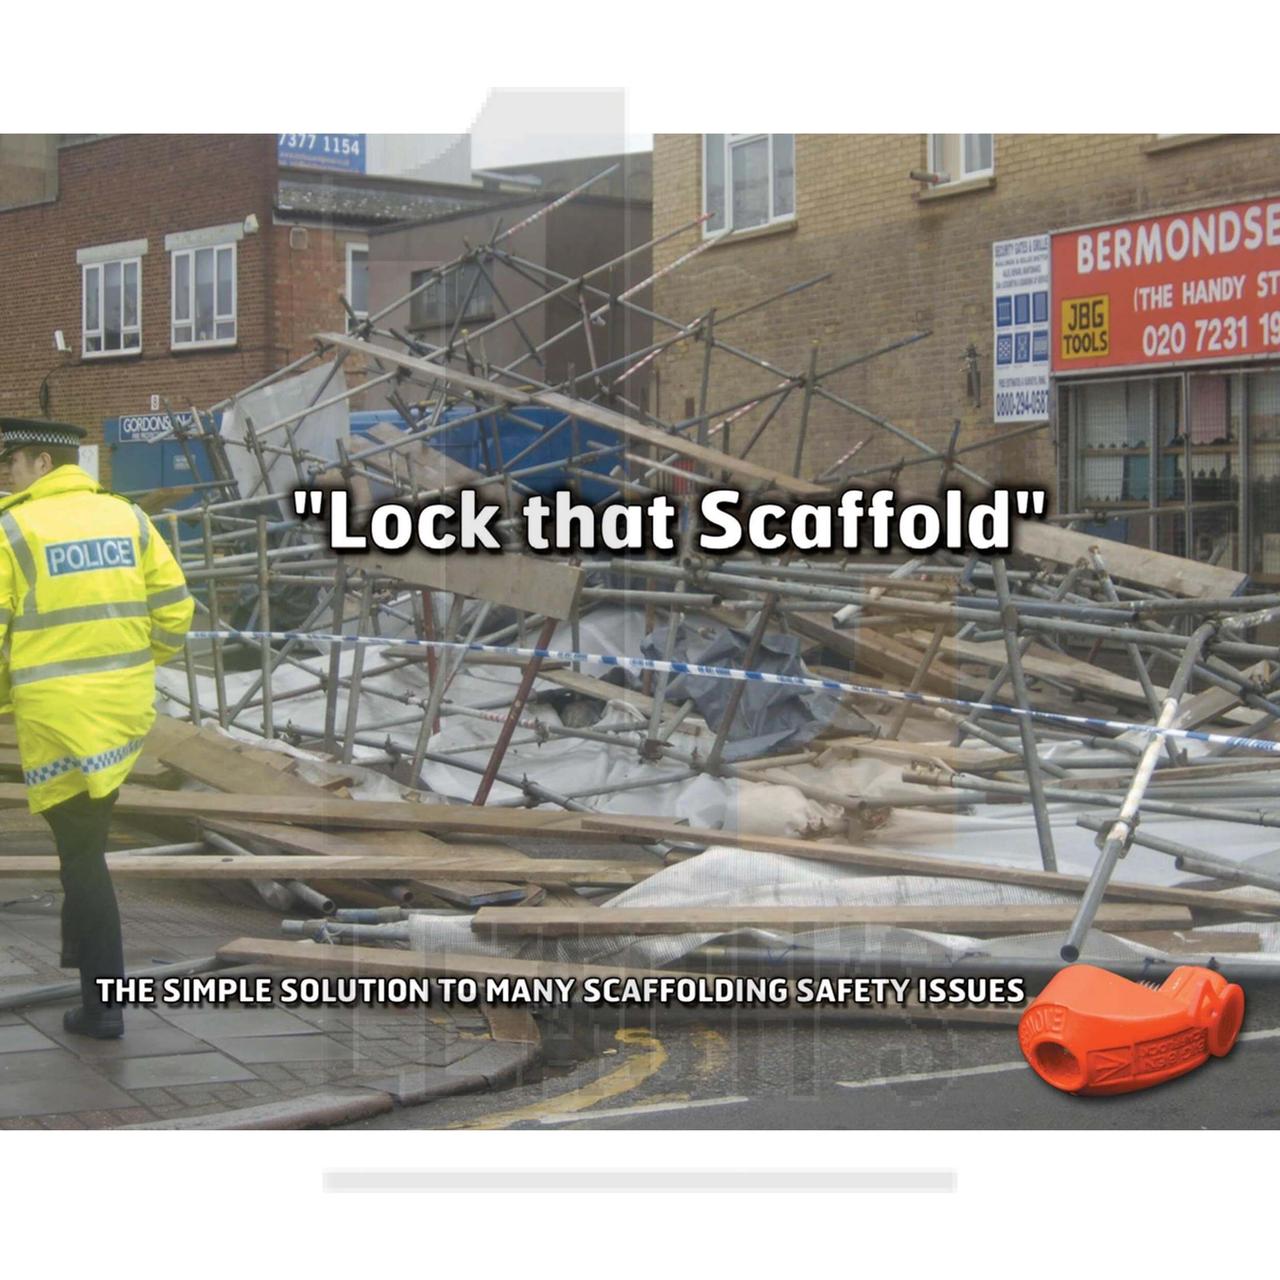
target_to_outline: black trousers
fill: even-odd
[[[42,812],[53,833],[60,863],[60,876],[64,891],[61,920],[62,932],[62,967],[79,968],[83,1006],[91,1016],[106,1007],[100,997],[95,979],[125,976],[120,921],[116,898],[105,860],[110,819],[118,791],[97,799],[83,792]]]

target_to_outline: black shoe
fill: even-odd
[[[87,1015],[82,1005],[65,1011],[63,1018],[63,1027],[68,1032],[101,1040],[121,1038],[125,1032],[122,1012],[115,1010],[104,1011],[94,1018]]]

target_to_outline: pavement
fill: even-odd
[[[79,997],[15,1009],[0,1009],[0,1129],[209,1128],[314,1128],[392,1112],[443,1096],[504,1086],[538,1067],[540,1045],[497,1039],[480,1011],[370,1007],[286,1009],[274,1006],[132,1007],[125,1011],[126,1035],[118,1041],[97,1041],[64,1033],[61,1016]],[[220,945],[237,936],[279,936],[279,916],[257,903],[249,886],[220,887],[181,880],[118,884],[128,971],[212,955]],[[0,881],[0,999],[29,988],[75,980],[75,972],[59,969],[59,897],[46,882]]]

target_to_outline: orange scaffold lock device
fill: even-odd
[[[1075,964],[1059,972],[1027,1008],[1019,1022],[1019,1046],[1033,1069],[1049,1084],[1066,1092],[1091,1095],[1125,1093],[1156,1085],[1200,1066],[1210,1055],[1224,1057],[1234,1045],[1244,1017],[1244,991],[1207,967],[1178,966],[1160,986],[1137,983],[1091,965]]]

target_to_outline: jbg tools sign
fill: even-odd
[[[993,243],[994,373],[995,422],[1024,422],[1048,420],[1049,373],[1050,237],[1041,235]]]
[[[1052,238],[1052,366],[1055,373],[1280,355],[1280,197],[1056,234]]]

